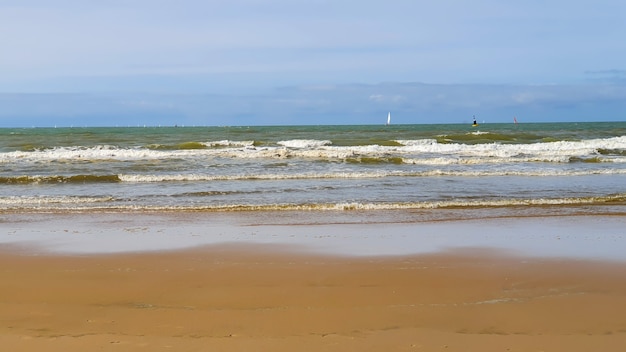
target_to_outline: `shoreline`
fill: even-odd
[[[2,214],[0,249],[0,345],[12,351],[132,351],[209,350],[304,351],[388,350],[401,351],[620,351],[626,343],[626,263],[624,256],[626,219],[622,216],[517,217],[462,220],[398,222],[400,216],[410,220],[412,214],[329,214],[305,213],[207,214]]]
[[[198,247],[228,244],[263,245],[288,248],[296,252],[354,257],[396,256],[435,253],[443,251],[468,248],[492,249],[522,256],[582,259],[606,261],[626,261],[622,248],[626,248],[626,217],[619,214],[590,214],[505,217],[488,217],[441,219],[433,220],[419,212],[299,212],[201,213],[172,212],[168,213],[76,213],[63,214],[31,213],[0,214],[0,246],[12,245],[28,247],[40,253],[85,254],[144,252],[191,249]]]

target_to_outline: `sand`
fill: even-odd
[[[5,351],[457,351],[623,351],[626,344],[626,244],[626,217],[613,215],[573,216],[452,218],[434,221],[420,212],[254,213],[169,213],[1,214],[0,219],[0,350]]]
[[[181,250],[106,254],[76,254],[44,253],[26,247],[2,243],[0,257],[0,345],[3,351],[456,351],[623,351],[626,341],[626,263],[514,256],[497,252],[476,249],[412,255],[346,257],[279,250],[273,245],[210,245]]]

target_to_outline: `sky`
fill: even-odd
[[[394,123],[467,123],[475,115],[480,122],[511,122],[514,115],[521,122],[584,121],[626,121],[626,3],[622,0],[530,0],[513,2],[494,0],[393,0],[379,1],[357,0],[118,0],[96,1],[68,0],[0,0],[0,127],[136,125],[204,125],[383,124],[389,111]]]

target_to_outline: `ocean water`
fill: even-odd
[[[439,125],[187,127],[46,128],[0,129],[0,211],[13,213],[36,212],[108,212],[203,211],[208,212],[320,210],[345,213],[375,210],[395,211],[401,209],[432,214],[489,212],[498,216],[584,213],[624,214],[626,202],[626,122],[601,123],[482,124],[478,126],[446,124]]]

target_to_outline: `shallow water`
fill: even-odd
[[[178,250],[202,246],[221,245],[240,245],[244,248],[262,247],[271,250],[346,256],[386,256],[409,255],[458,250],[492,250],[505,255],[516,255],[521,257],[566,258],[622,262],[626,260],[623,249],[626,244],[626,217],[595,215],[491,218],[481,217],[441,221],[431,221],[419,213],[402,211],[332,212],[279,212],[195,213],[189,212],[125,214],[116,213],[60,214],[5,214],[0,224],[0,244],[27,246],[27,253],[44,253],[87,254]]]
[[[626,202],[626,122],[604,123],[486,124],[475,127],[464,125],[196,127],[153,127],[0,129],[0,209],[7,212],[106,211],[179,211],[322,210],[467,209],[472,211],[486,207],[506,209],[513,215],[531,208],[539,215],[547,205],[568,214],[584,209],[592,213],[621,213]]]

